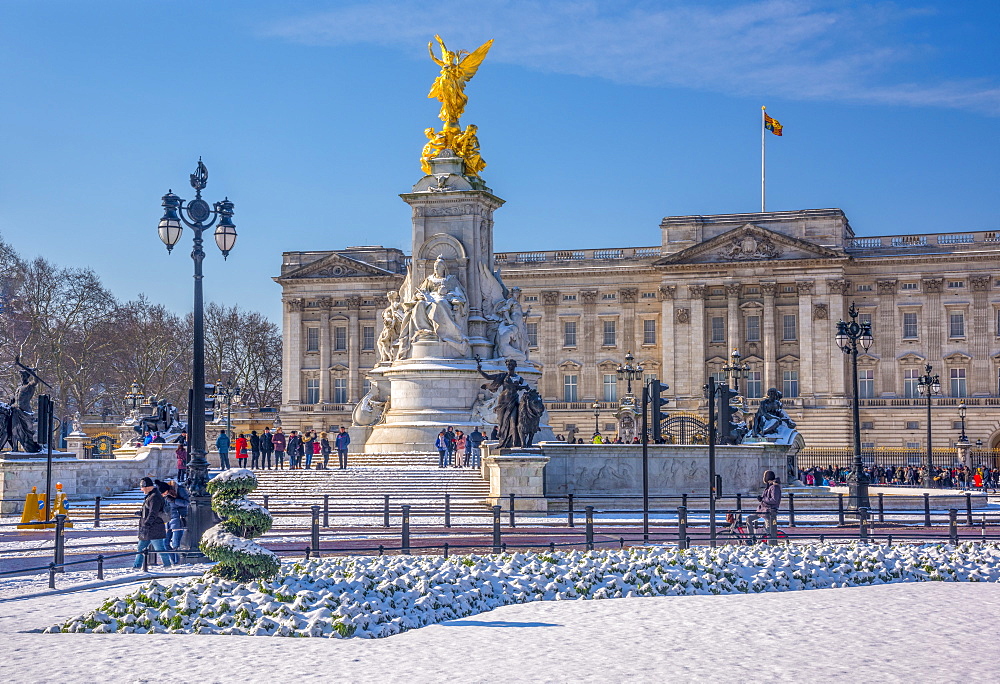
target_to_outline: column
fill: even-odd
[[[561,400],[558,390],[558,351],[562,346],[561,332],[559,328],[557,310],[560,294],[557,290],[544,290],[540,292],[543,308],[541,339],[539,343],[544,371],[540,382],[543,398],[548,401],[554,401]]]
[[[622,310],[621,333],[621,341],[620,348],[626,351],[631,349],[638,358],[639,352],[638,346],[636,343],[636,319],[635,312],[638,295],[638,288],[623,288],[619,290],[618,295]]]
[[[846,315],[845,296],[849,294],[851,285],[849,280],[843,279],[831,279],[827,281],[830,306],[829,319],[831,323],[829,334],[835,345],[835,328],[832,322],[844,320]],[[831,352],[831,357],[835,358],[838,353],[841,358],[840,362],[831,360],[831,393],[840,399],[846,407],[851,391],[848,373],[848,367],[846,363],[847,355],[839,351],[839,346],[835,346]]]
[[[320,403],[326,404],[331,403],[331,385],[330,374],[331,358],[330,309],[333,303],[332,299],[324,298],[319,301],[320,309],[320,377]]]
[[[970,339],[971,369],[971,381],[968,392],[973,396],[991,394],[993,381],[989,351],[992,337],[990,309],[988,295],[991,279],[989,275],[972,275],[969,280],[973,295],[972,310],[972,322]]]
[[[600,324],[596,315],[596,305],[598,294],[597,290],[586,290],[579,293],[579,297],[582,302],[583,312],[577,332],[578,338],[582,335],[582,339],[577,340],[580,344],[582,369],[581,373],[578,397],[579,401],[591,401],[600,398],[597,385],[598,375],[596,363],[596,355],[598,344],[598,335],[602,334],[597,330]]]
[[[837,346],[835,340],[836,327],[832,323],[830,319],[831,300],[838,296],[832,292],[829,283],[817,282],[819,299],[824,301],[813,301],[812,321],[813,335],[813,353],[812,362],[813,378],[812,387],[814,396],[828,398],[833,393],[835,368],[840,369],[839,365],[833,366],[834,362],[840,363],[839,357],[843,355]]]
[[[725,289],[727,297],[727,346],[729,351],[739,348],[740,338],[740,320],[739,297],[741,290],[741,284],[737,283],[730,283],[725,285]]]
[[[707,290],[706,285],[692,285],[688,287],[690,295],[690,329],[689,333],[690,343],[689,352],[685,360],[685,372],[686,376],[685,389],[685,394],[691,399],[701,403],[702,395],[701,388],[707,380],[705,367],[706,353],[706,346],[705,331],[707,323],[705,319],[705,297]]]
[[[896,318],[896,309],[895,298],[897,287],[897,279],[876,280],[878,295],[878,324],[873,333],[880,360],[879,367],[879,394],[883,396],[890,394],[895,395],[897,386],[896,373],[897,364],[895,358],[899,343],[900,333]]]
[[[283,342],[283,365],[286,370],[283,374],[283,404],[297,404],[301,403],[302,327],[301,320],[304,307],[304,299],[289,299],[286,303]]]
[[[798,334],[799,364],[799,391],[804,403],[807,398],[811,400],[814,395],[813,342],[813,323],[812,318],[814,281],[800,281],[796,283],[798,295]],[[780,389],[782,378],[776,377],[774,386]]]
[[[941,296],[943,285],[943,278],[927,278],[922,280],[922,287],[924,295],[924,306],[921,312],[923,320],[922,324],[926,345],[927,361],[933,365],[937,365],[943,357],[943,330],[947,322],[941,300]]]
[[[763,363],[762,387],[763,391],[776,384],[777,364],[776,360],[777,344],[775,317],[775,297],[777,284],[773,282],[761,282],[760,287],[764,302],[763,311],[762,331]]]
[[[681,362],[676,350],[675,317],[674,297],[676,292],[676,285],[661,285],[659,289],[661,304],[660,332],[661,362],[660,376],[664,382],[670,386],[669,394],[676,396],[678,392],[676,385],[677,379],[675,365]]]
[[[349,373],[348,386],[348,402],[352,404],[359,401],[361,384],[359,375],[361,338],[359,326],[359,312],[363,301],[361,296],[352,296],[347,298],[349,317],[348,340]]]

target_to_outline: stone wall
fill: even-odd
[[[642,445],[604,445],[546,442],[541,445],[543,453],[549,460],[544,470],[544,491],[547,496],[564,496],[571,493],[575,496],[603,495],[642,496]],[[709,488],[708,465],[708,447],[703,445],[648,445],[649,490],[651,495],[705,494]],[[781,478],[785,470],[787,446],[765,445],[716,446],[716,471],[722,478],[723,495],[758,494],[762,487],[762,475],[765,470],[774,470]]]
[[[146,475],[162,479],[176,475],[175,445],[154,444],[135,450],[118,450],[115,459],[81,459],[65,456],[53,458],[52,477],[53,492],[58,481],[69,499],[85,499],[97,496],[108,496],[136,488],[140,479]],[[0,514],[18,513],[22,510],[25,497],[34,485],[40,493],[44,491],[46,482],[46,458],[6,458],[5,453],[0,455]]]

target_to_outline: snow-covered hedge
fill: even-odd
[[[703,548],[681,551],[663,548],[638,548],[615,551],[570,552],[456,556],[446,559],[436,556],[339,557],[319,559],[283,566],[279,577],[242,584],[206,575],[165,588],[154,580],[125,598],[109,600],[97,610],[48,628],[49,632],[202,633],[273,636],[384,637],[421,626],[485,612],[499,606],[542,600],[602,599],[620,597],[767,592],[919,581],[1000,581],[1000,546],[966,543],[956,547],[942,544],[911,545],[809,545]]]
[[[274,553],[251,540],[269,531],[273,520],[268,510],[244,497],[258,487],[258,482],[254,473],[247,469],[229,469],[219,474],[208,483],[207,488],[212,497],[212,508],[223,521],[206,531],[202,537],[199,548],[208,557],[218,563],[208,572],[227,579],[245,581],[255,578],[269,578],[278,573],[280,562]]]

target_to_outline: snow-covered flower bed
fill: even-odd
[[[165,587],[153,580],[125,598],[108,600],[98,609],[49,628],[45,632],[199,633],[272,636],[383,637],[426,625],[485,612],[500,606],[533,601],[766,592],[920,581],[1000,581],[1000,545],[967,543],[959,545],[808,545],[702,548],[683,551],[656,547],[606,551],[454,556],[448,559],[433,556],[333,557],[283,565],[274,580],[256,580],[243,584],[207,575]]]

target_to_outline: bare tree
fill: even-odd
[[[206,379],[210,382],[215,379],[227,380],[241,387],[245,404],[253,406],[272,406],[280,403],[281,371],[281,336],[278,326],[258,312],[243,310],[238,306],[228,307],[210,302],[205,309]]]

